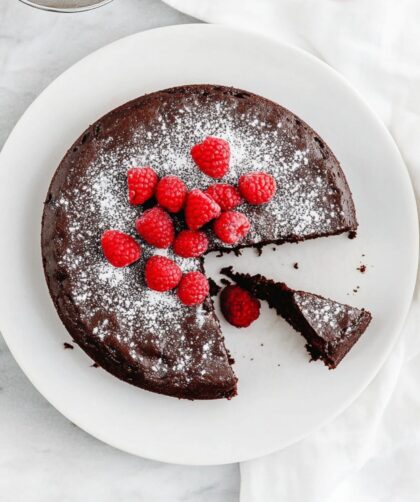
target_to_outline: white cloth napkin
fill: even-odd
[[[420,295],[418,286],[402,338],[384,368],[359,399],[335,421],[301,442],[267,457],[243,463],[241,467],[241,502],[348,502],[412,502],[420,499]],[[419,202],[420,184],[420,0],[164,0],[171,6],[205,21],[244,27],[302,47],[325,61],[344,75],[364,96],[382,118],[397,142],[409,169]]]

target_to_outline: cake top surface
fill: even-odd
[[[333,345],[337,343],[341,343],[344,339],[353,335],[355,331],[359,329],[360,320],[364,312],[360,309],[325,298],[318,295],[300,291],[296,291],[293,296],[296,304],[307,321],[320,338]]]

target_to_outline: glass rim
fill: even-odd
[[[65,7],[66,0],[56,0],[50,3],[52,5],[45,5],[37,1],[39,0],[19,0],[23,3],[29,6],[40,9],[48,11],[58,12],[69,13],[81,12],[97,8],[105,5],[111,2],[113,0],[92,0],[87,4],[83,1],[84,5],[69,7]]]

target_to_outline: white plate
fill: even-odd
[[[1,234],[4,242],[0,248],[1,279],[0,284],[1,329],[14,356],[35,386],[66,417],[101,440],[132,453],[169,462],[195,464],[218,464],[243,460],[267,454],[300,439],[344,410],[370,382],[389,354],[401,328],[411,300],[415,280],[418,254],[417,216],[412,188],[399,152],[382,124],[349,85],[325,64],[303,52],[248,33],[210,25],[186,25],[155,30],[128,37],[99,50],[73,66],[49,86],[28,109],[9,138],[0,159]],[[206,258],[206,266],[211,277],[224,263],[232,263],[239,269],[265,273],[301,288],[372,310],[374,320],[366,333],[336,371],[329,371],[320,363],[309,364],[302,337],[265,307],[259,320],[248,330],[237,330],[222,323],[228,346],[237,360],[235,370],[239,378],[239,396],[230,401],[188,402],[153,394],[123,383],[102,370],[90,367],[91,362],[80,349],[63,351],[63,341],[70,341],[53,307],[43,278],[39,239],[42,204],[52,174],[67,149],[87,125],[116,106],[147,92],[187,83],[217,83],[240,87],[273,99],[300,115],[327,141],[341,161],[353,192],[361,228],[356,240],[341,236],[266,250],[259,260],[251,249],[241,257]],[[366,275],[355,270],[361,262],[368,264]],[[296,260],[301,265],[297,271],[291,266]],[[360,284],[359,293],[351,292]]]

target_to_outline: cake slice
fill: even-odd
[[[221,272],[227,276],[259,299],[267,301],[270,307],[275,309],[294,329],[302,334],[307,342],[306,348],[314,360],[320,359],[331,369],[336,367],[365,331],[372,318],[371,314],[364,309],[360,309],[328,299],[318,295],[289,288],[285,283],[272,281],[259,274],[254,275],[235,273],[231,267],[223,268]]]

